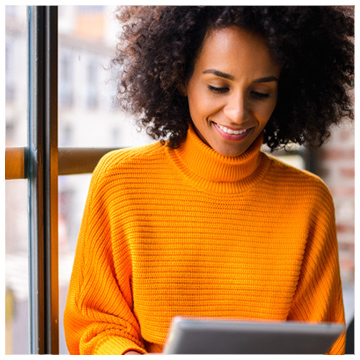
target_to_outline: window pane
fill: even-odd
[[[5,283],[6,288],[5,301],[6,329],[5,337],[6,341],[6,354],[29,354],[28,295],[29,291],[28,284],[29,280],[28,261],[28,185],[27,180],[6,180],[5,185]],[[28,77],[27,50],[27,10],[25,6],[6,6],[5,11],[6,26],[5,71],[6,107],[5,113],[6,121],[6,147],[19,147],[27,146],[28,141],[27,122]]]
[[[29,354],[28,307],[29,294],[28,247],[28,208],[27,204],[28,196],[28,187],[27,180],[7,180],[5,184],[5,215],[6,237],[5,275],[6,297],[5,303],[6,309],[6,354]]]
[[[153,141],[144,133],[138,133],[131,119],[117,108],[114,101],[116,95],[115,74],[110,65],[115,49],[119,29],[116,25],[114,14],[115,6],[59,6],[59,137],[59,147],[118,147],[139,145]]]
[[[154,141],[142,133],[138,133],[130,118],[121,112],[116,107],[113,100],[116,96],[115,81],[115,74],[109,67],[115,48],[117,30],[113,12],[116,9],[112,6],[59,6],[59,114],[58,118],[59,126],[59,147],[123,147],[140,145]],[[62,320],[79,228],[82,217],[91,175],[59,176],[59,313],[60,354],[67,354]]]
[[[6,146],[26,146],[28,142],[27,121],[28,74],[27,53],[27,11],[25,6],[6,6],[6,37],[5,59],[6,107]]]

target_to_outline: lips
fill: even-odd
[[[222,137],[228,140],[234,141],[238,141],[244,139],[248,134],[251,130],[251,128],[249,129],[232,129],[216,123],[213,123],[215,128]]]
[[[239,130],[233,130],[224,126],[220,125],[221,124],[216,124],[221,130],[229,134],[234,135],[239,135],[244,133],[248,130],[245,129]]]

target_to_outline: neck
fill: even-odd
[[[234,157],[227,157],[216,152],[199,138],[195,132],[193,127],[190,126],[185,142],[177,149],[173,153],[173,157],[181,170],[185,174],[198,184],[208,189],[223,192],[231,192],[234,190],[238,191],[247,188],[261,175],[263,169],[262,162],[263,157],[260,151],[263,139],[261,134],[248,149],[241,155]]]

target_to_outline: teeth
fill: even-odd
[[[245,133],[248,130],[244,129],[246,130],[235,131],[218,124],[217,125],[218,127],[225,132],[229,134],[237,135]]]

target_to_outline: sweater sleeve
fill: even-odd
[[[289,315],[288,320],[323,322],[345,323],[341,281],[340,277],[334,208],[332,197],[325,185],[322,185],[320,190],[314,201],[310,218],[307,243],[304,255],[300,277]],[[327,354],[344,354],[345,348],[345,333],[343,333],[332,346]]]
[[[131,350],[146,353],[145,347],[141,337],[139,324],[132,310],[131,265],[129,251],[125,245],[114,255],[114,243],[108,201],[109,185],[106,185],[106,172],[102,161],[93,174],[78,239],[73,268],[64,315],[64,326],[67,345],[70,354],[119,355]]]

